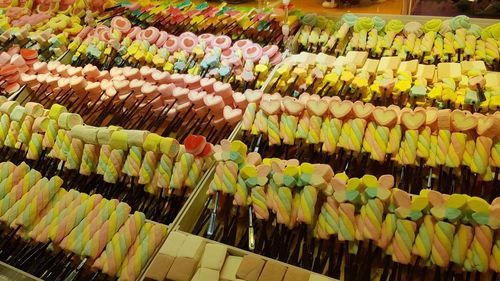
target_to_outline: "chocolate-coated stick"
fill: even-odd
[[[431,166],[429,169],[429,171],[427,183],[427,189],[431,189],[432,187],[432,179],[433,171]]]
[[[215,116],[216,115],[211,115],[211,116],[207,122],[206,123],[203,129],[201,129],[200,134],[201,135],[205,135],[206,130],[210,127],[209,133],[207,133],[207,135],[210,134],[210,133],[215,127],[211,125],[211,123],[213,119]],[[201,126],[202,124],[200,121],[199,125]],[[197,132],[199,130],[194,130]],[[198,127],[196,128],[198,129]]]
[[[197,116],[196,113],[193,113],[190,118],[185,124],[180,127],[177,133],[177,135],[182,136],[187,136],[192,129],[194,128],[200,119],[201,118],[194,118]],[[194,122],[193,124],[193,120],[195,120]],[[204,120],[205,118],[201,119]]]
[[[181,125],[182,127],[183,122],[187,116],[187,115],[191,113],[191,111],[194,106],[194,104],[191,104],[191,105],[186,111],[183,116],[174,123],[176,124],[172,127],[172,131],[175,132],[177,132],[179,129]]]
[[[84,108],[84,110],[82,113],[83,115],[87,115],[90,114],[91,116],[98,111],[98,107],[96,106],[97,104],[105,94],[105,91],[102,91],[98,98],[87,108]]]
[[[77,95],[77,98],[71,103],[67,106],[68,111],[73,112],[77,111],[75,109],[77,108],[73,108],[76,104],[76,107],[78,107],[88,99],[86,98],[88,97],[84,96]]]
[[[147,107],[149,109],[145,111],[149,113],[145,116],[147,117],[151,117],[151,115],[155,112],[150,109],[152,108],[151,104],[153,101],[154,100],[160,96],[160,94],[159,94],[152,99],[147,102],[142,106],[143,108]],[[150,120],[146,118],[140,119],[142,118],[138,118],[138,121],[130,128],[135,128],[135,125],[136,127],[138,123],[141,124],[139,123],[144,122]],[[126,121],[128,119],[126,119],[122,121]],[[139,110],[140,106],[140,104],[138,108]],[[128,115],[131,117],[132,117],[132,115]]]
[[[113,124],[113,123],[118,121],[119,120],[123,120],[123,116],[127,114],[128,114],[127,110],[123,111],[122,109],[123,109],[125,104],[130,97],[134,97],[134,96],[133,92],[131,92],[127,94],[127,97],[120,101],[120,103],[116,105],[116,110],[120,110],[121,111],[117,114],[113,114],[113,116],[109,122],[108,124]],[[137,103],[137,100],[136,101]],[[135,106],[135,103],[134,104]]]
[[[228,125],[227,121],[225,124],[220,130],[218,134],[214,134],[213,137],[213,141],[214,143],[218,143],[222,138],[224,138],[227,133],[227,131],[232,129],[232,126],[228,126]]]
[[[15,251],[15,253],[12,257],[12,262],[8,263],[14,266],[19,268],[19,262],[23,260],[26,256],[28,252],[29,254],[33,249],[35,247],[39,245],[35,244],[35,245],[32,243],[24,243],[23,247],[18,251]]]
[[[175,122],[176,122],[179,115],[179,111],[177,111],[173,118],[172,117],[172,121],[169,124],[163,131],[161,135],[164,136],[168,136],[167,132],[168,134],[170,130],[170,129],[174,123]]]
[[[30,101],[32,100],[31,89],[29,89],[28,93],[21,102],[18,102],[22,105],[24,105],[28,100]],[[20,96],[20,95],[16,97],[16,101]]]
[[[134,124],[129,126],[129,128],[143,128],[145,124],[146,121],[147,123],[154,113],[154,112],[151,105],[148,105],[147,109],[146,110],[147,114],[142,118],[138,118],[138,119]]]
[[[325,84],[318,92],[317,91],[318,95],[323,96],[327,93],[332,86],[331,87],[331,82],[327,82],[329,83],[325,83]]]
[[[116,16],[121,15],[127,12],[128,11],[126,7],[122,7],[122,6],[117,5],[112,7],[111,7],[104,10],[104,12],[114,12],[109,14],[109,16],[105,18],[101,18],[96,20],[96,23],[103,22]]]
[[[40,85],[38,89],[33,93],[30,95],[36,98],[38,98],[38,95],[41,93],[46,91],[49,87],[49,85],[43,86],[45,85]],[[44,99],[49,97],[52,92],[50,92],[49,95],[45,95],[45,97],[41,100],[45,100]],[[63,90],[59,91],[62,92],[62,91]],[[69,91],[68,89],[67,91]],[[30,91],[31,93],[31,90]]]
[[[203,122],[207,117],[210,114],[211,110],[212,109],[208,109],[207,113],[201,118],[196,127],[194,130],[194,132],[198,132],[200,129],[200,135],[204,135],[203,134],[210,125],[212,121],[215,116],[216,115],[211,115],[204,128],[201,131],[201,127],[203,124]]]
[[[55,269],[60,271],[59,272],[55,277],[54,280],[58,281],[62,281],[62,280],[66,281],[66,279],[62,279],[68,274],[71,272],[73,265],[73,263],[71,259],[69,259],[64,265],[62,268]]]
[[[131,108],[126,111],[125,111],[123,119],[126,120],[130,120],[136,113],[142,103],[146,98],[146,95],[143,95],[142,99],[136,101]]]
[[[407,166],[403,165],[401,168],[400,179],[398,184],[398,188],[405,190],[403,187],[405,186],[405,167]]]
[[[274,92],[282,76],[282,74],[280,74],[273,84],[271,86],[268,91],[271,93]]]
[[[113,107],[113,103],[115,99],[118,95],[116,94],[110,98],[100,115],[98,116],[92,124],[100,125],[107,117],[109,113]]]
[[[211,140],[214,135],[218,132],[218,128],[217,130],[216,127],[212,126],[209,132],[208,133],[206,138],[208,139],[206,140]]]
[[[7,236],[6,238],[2,239],[2,241],[0,245],[0,256],[5,251],[5,247],[9,244],[10,240],[12,240],[15,236],[15,235],[19,230],[21,227],[21,225],[20,225],[16,228],[11,230]]]
[[[149,106],[147,111],[148,113],[143,119],[139,126],[140,126],[141,129],[147,128],[155,121],[152,118],[154,114],[155,116],[156,112],[152,110],[152,106]],[[135,127],[130,127],[133,128]]]
[[[163,110],[153,123],[150,129],[152,131],[156,131],[162,123],[167,115],[176,103],[177,99],[175,99],[170,106],[165,106]]]
[[[40,269],[37,274],[37,275],[41,275],[40,278],[46,278],[50,276],[51,275],[51,271],[58,267],[61,261],[65,261],[67,257],[68,256],[65,256],[63,251],[60,251],[59,253],[48,260]],[[63,259],[59,259],[62,255]],[[43,269],[46,268],[46,270]]]
[[[64,95],[60,97],[61,100],[59,101],[55,101],[55,102],[59,102],[60,104],[64,104],[73,96],[74,92],[73,88],[72,90],[71,88],[69,92],[68,90]]]

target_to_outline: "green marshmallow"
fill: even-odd
[[[440,29],[442,24],[442,20],[438,19],[432,19],[428,21],[424,24],[424,31],[427,32],[433,31],[434,32],[439,32]]]
[[[114,131],[111,135],[111,137],[110,144],[113,149],[128,150],[128,135],[126,132],[122,131]]]
[[[22,122],[26,116],[25,108],[22,106],[18,105],[14,107],[10,114],[10,118],[12,121],[16,121],[20,123],[22,123]]]
[[[420,85],[416,85],[411,88],[410,93],[411,97],[416,99],[421,98],[425,98],[427,95],[427,90],[425,86]]]
[[[7,114],[9,114],[13,111],[15,107],[19,105],[19,103],[15,101],[5,101],[0,107],[0,112]]]
[[[61,113],[63,113],[67,112],[67,108],[62,105],[58,104],[53,104],[50,109],[49,112],[49,118],[50,118],[54,120],[58,120]]]
[[[477,105],[480,103],[478,95],[476,92],[469,89],[468,89],[465,96],[464,101],[466,104],[473,105]]]
[[[162,137],[159,135],[154,133],[150,133],[150,135],[149,133],[144,141],[143,146],[143,148],[147,151],[159,152],[159,147]]]

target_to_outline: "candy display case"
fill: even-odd
[[[84,2],[63,3],[66,13],[44,12],[12,8],[0,17],[2,50],[0,59],[0,147],[0,260],[45,280],[162,280],[166,277],[178,281],[210,279],[281,280],[447,280],[496,280],[500,267],[500,192],[498,188],[500,168],[500,84],[499,23],[491,20],[464,17],[440,18],[363,14],[308,14],[289,10],[289,3],[261,10],[189,2],[108,2],[83,12]],[[227,254],[230,264],[227,269],[237,276],[224,275]],[[252,265],[262,265],[253,272]]]
[[[497,107],[463,102],[438,102],[439,110],[418,97],[418,90],[402,90],[401,94],[411,99],[400,101],[400,97],[383,102],[356,92],[346,93],[353,79],[348,79],[326,93],[324,83],[312,88],[304,87],[290,88],[301,74],[293,75],[295,68],[279,69],[289,63],[311,70],[315,62],[325,63],[328,68],[342,67],[350,63],[354,64],[353,75],[361,69],[374,74],[385,71],[377,65],[389,66],[394,58],[398,62],[389,69],[395,73],[410,71],[410,76],[426,75],[429,87],[451,73],[448,66],[458,67],[457,82],[465,76],[469,82],[478,74],[469,70],[477,68],[486,82],[481,88],[472,83],[475,93],[488,93],[487,102],[491,104],[498,94],[498,66],[477,60],[453,64],[447,66],[427,62],[423,59],[414,61],[397,58],[397,54],[379,58],[360,50],[340,51],[333,57],[303,52],[292,46],[292,53],[275,67],[263,84],[262,91],[279,94],[264,95],[257,109],[248,105],[239,125],[217,151],[220,155],[216,165],[208,172],[174,224],[174,229],[206,237],[243,249],[251,249],[255,252],[344,280],[352,278],[389,278],[420,280],[443,275],[488,280],[496,279],[495,247],[498,186],[498,163],[490,159],[496,159],[498,127]],[[283,189],[272,207],[255,203],[250,207],[243,198],[259,199],[253,192],[262,176],[244,165],[256,166],[284,162],[269,176],[281,190],[283,186],[291,188],[295,195],[290,195]],[[389,152],[393,128],[373,111],[400,111],[402,115],[426,115],[423,122],[397,121],[402,130],[396,150]],[[459,241],[465,239],[471,252],[481,252],[472,245],[485,232],[494,246],[482,245],[491,256],[480,263],[467,261],[468,257],[459,253]],[[311,212],[318,215],[315,226],[300,227],[296,232],[287,230],[287,214],[292,200],[299,200],[298,220],[306,225]],[[332,246],[335,234],[342,241],[352,241],[341,247],[336,239],[334,252],[340,257],[340,273],[323,266],[326,261],[319,248]],[[430,142],[446,142],[447,150],[440,155],[439,148],[424,145],[431,123],[444,117],[451,125],[439,126],[439,134],[429,134]],[[484,146],[487,156],[476,166],[467,160],[468,156],[459,143],[475,143],[474,155]],[[321,241],[303,242],[300,247],[278,241],[308,236],[310,232]],[[473,129],[462,124],[461,111],[471,110],[478,118]],[[263,208],[273,210],[267,225],[272,230],[262,235]],[[335,175],[330,188],[308,178],[308,172],[326,181]],[[381,155],[370,133],[386,135],[378,141],[386,144]],[[432,18],[386,16],[390,18],[426,23]],[[474,24],[484,27],[497,23],[491,20],[471,19]],[[266,235],[272,246],[260,248],[256,240]],[[374,267],[368,275],[352,275],[360,267]],[[440,233],[434,242],[425,242],[429,231]],[[226,181],[235,180],[236,190],[225,190]],[[240,169],[234,177],[228,176],[234,168],[230,162],[236,162]],[[318,185],[323,195],[318,195],[305,187]],[[467,90],[468,86],[462,82],[455,88]],[[395,237],[382,238],[377,230]],[[303,202],[301,198],[315,202],[312,207]],[[275,81],[285,75],[282,87]],[[266,120],[259,121],[259,107]],[[357,254],[345,254],[358,246]],[[300,130],[306,130],[306,135],[298,138]],[[497,124],[487,128],[481,122]],[[485,213],[488,220],[476,220]],[[309,119],[302,124],[306,110]],[[292,204],[291,217],[297,215]],[[376,64],[371,71],[367,62]],[[341,145],[343,133],[347,142]],[[247,185],[248,191],[237,189]],[[355,220],[344,220],[352,215]],[[312,78],[307,85],[315,84]],[[387,253],[381,256],[380,248]],[[300,200],[295,196],[300,190]],[[300,31],[295,36],[297,42]]]

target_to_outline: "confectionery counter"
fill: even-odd
[[[404,280],[457,279],[496,280],[500,267],[500,194],[499,183],[500,161],[500,26],[498,22],[464,17],[442,18],[360,14],[316,15],[287,10],[288,5],[262,11],[192,3],[101,3],[84,12],[84,0],[53,6],[50,12],[40,12],[40,2],[35,14],[16,6],[0,15],[0,91],[0,262],[0,267],[24,271],[43,280],[265,280]]]

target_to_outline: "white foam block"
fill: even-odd
[[[199,262],[203,253],[204,249],[205,249],[206,241],[204,238],[198,236],[192,235],[188,235],[190,236],[187,236],[184,242],[181,247],[177,253],[178,257],[184,257],[194,259],[194,260]]]
[[[228,256],[226,259],[221,271],[220,276],[220,280],[223,281],[229,281],[236,280],[236,273],[242,261],[242,257],[234,256]]]
[[[219,271],[220,271],[225,261],[227,253],[227,247],[221,244],[216,244],[210,243],[206,245],[201,261],[201,267],[206,268],[213,269]]]
[[[173,232],[168,235],[168,236],[166,240],[160,249],[159,253],[175,257],[177,257],[180,248],[182,247],[187,236],[185,234],[178,232]]]

